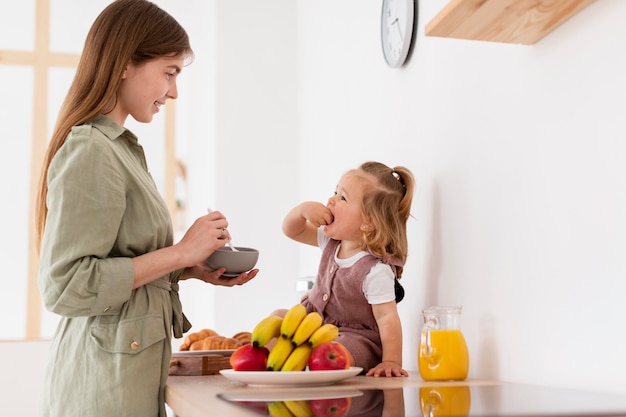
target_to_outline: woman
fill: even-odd
[[[171,335],[180,338],[191,326],[183,314],[178,295],[178,280],[197,278],[209,283],[230,286],[243,284],[258,274],[256,269],[232,279],[220,278],[226,269],[209,270],[205,259],[230,239],[227,220],[219,211],[197,218],[178,244],[173,244],[173,232],[168,210],[150,175],[142,148],[134,134],[123,127],[129,115],[139,122],[149,123],[167,100],[177,98],[176,80],[182,69],[193,57],[187,33],[168,13],[147,0],[116,0],[103,10],[90,29],[74,79],[59,115],[45,159],[38,199],[37,228],[40,240],[40,288],[46,308],[62,317],[53,339],[46,374],[42,416],[165,416],[164,393],[171,353]]]

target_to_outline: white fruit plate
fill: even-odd
[[[319,385],[332,384],[359,374],[363,368],[359,367],[352,367],[346,370],[301,371],[299,372],[248,371],[235,371],[231,369],[226,369],[220,370],[220,374],[231,380],[244,383],[250,385],[292,386]]]

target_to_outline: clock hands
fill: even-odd
[[[396,27],[401,43],[403,40],[403,34],[399,26],[399,19],[396,17],[392,23],[391,24],[391,25]]]

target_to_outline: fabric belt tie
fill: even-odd
[[[173,333],[175,338],[181,338],[185,332],[186,332],[191,328],[191,324],[183,312],[181,303],[178,292],[179,288],[177,280],[172,282],[170,282],[164,279],[158,279],[147,284],[167,291],[169,292],[173,311],[172,320]]]

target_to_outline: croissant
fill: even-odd
[[[197,332],[191,333],[186,336],[179,348],[180,351],[185,351],[190,350],[191,345],[195,342],[202,340],[208,337],[218,335],[218,333],[211,329],[204,329]]]
[[[234,339],[237,340],[243,345],[251,343],[251,333],[246,331],[241,332],[237,333],[231,337]]]
[[[236,349],[243,345],[235,339],[217,335],[215,336],[210,336],[201,340],[192,343],[189,350],[193,351],[198,350],[225,350]]]

